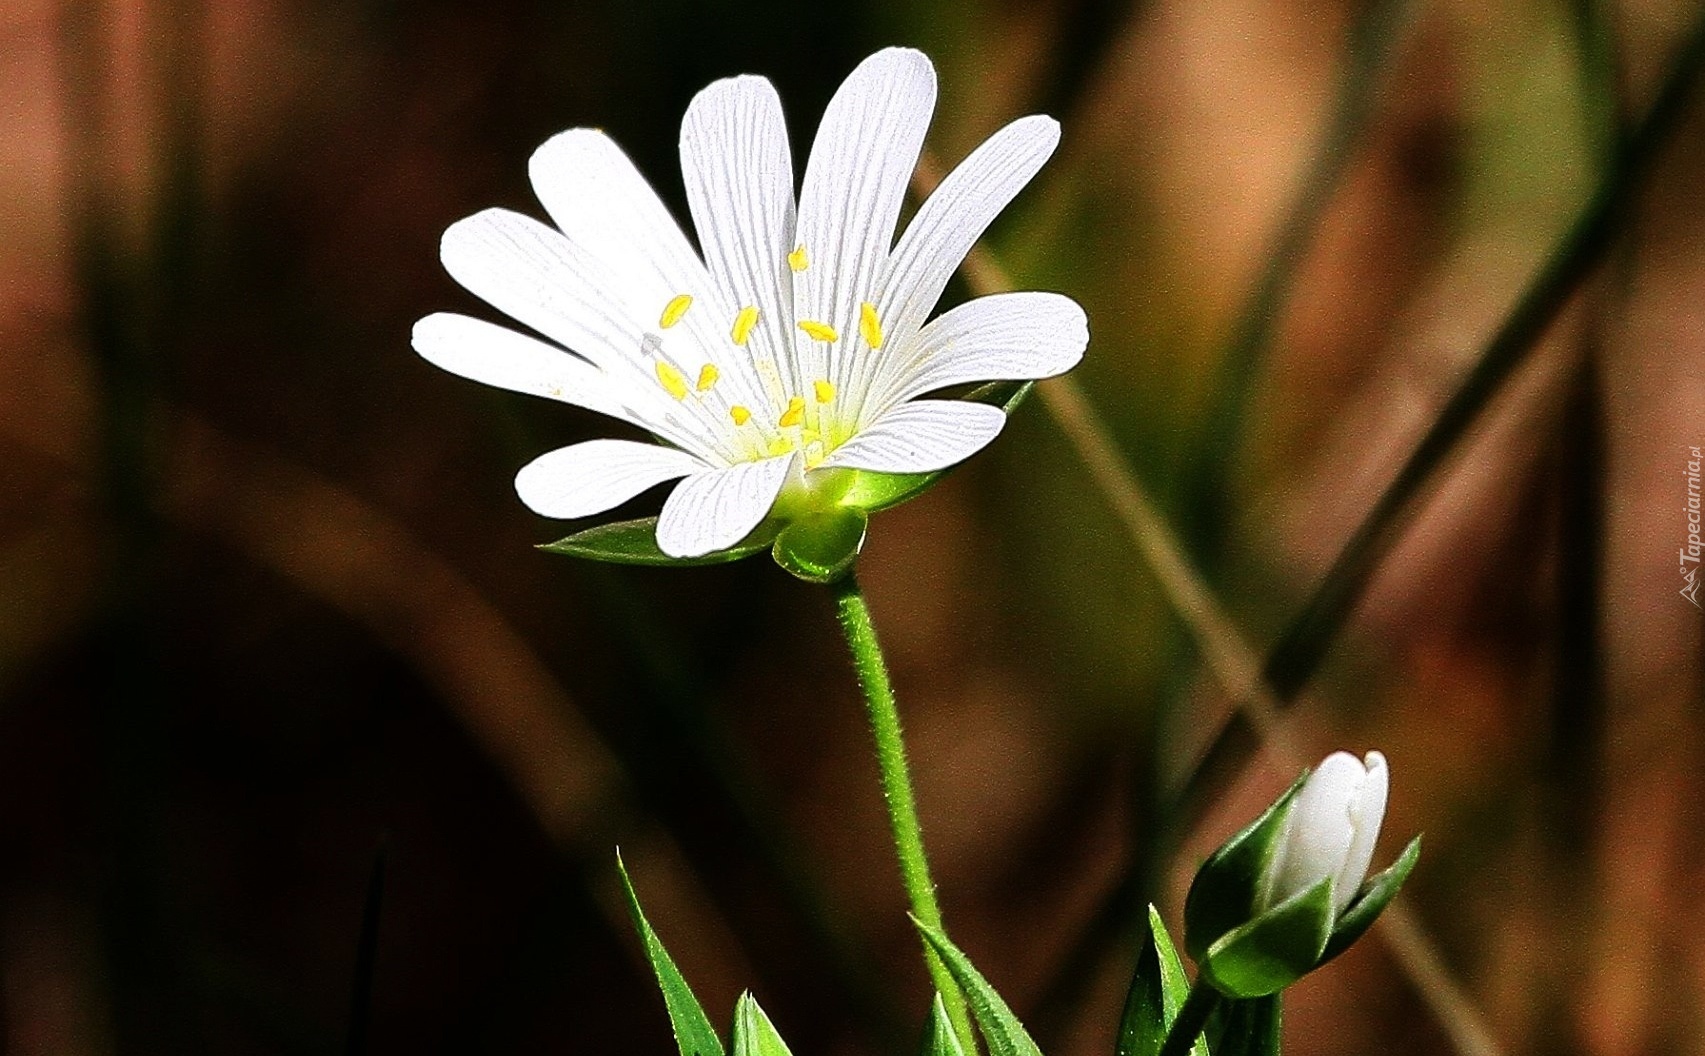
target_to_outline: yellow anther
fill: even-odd
[[[828,380],[818,380],[813,383],[814,396],[819,404],[828,404],[835,398],[835,387]]]
[[[787,409],[779,418],[778,425],[783,428],[788,428],[800,425],[804,417],[805,402],[803,398],[795,396],[790,399]]]
[[[734,343],[738,345],[745,345],[759,318],[759,310],[754,306],[746,306],[738,312],[732,327],[731,336]]]
[[[661,315],[659,324],[661,328],[666,329],[670,328],[677,324],[685,314],[693,302],[693,296],[684,293],[675,296],[666,304]]]
[[[839,335],[833,327],[817,321],[809,320],[799,320],[798,327],[814,340],[826,342],[833,342],[838,340]]]
[[[688,392],[688,388],[686,380],[680,371],[666,361],[658,360],[655,365],[656,373],[659,381],[665,390],[676,400],[684,399]]]
[[[749,409],[742,405],[737,404],[730,407],[729,412],[731,419],[736,427],[744,426],[751,419],[751,413]]]
[[[717,367],[712,364],[707,363],[701,369],[696,382],[696,390],[702,393],[710,391],[718,381],[719,373]]]
[[[859,327],[861,335],[869,347],[873,349],[880,349],[883,343],[883,334],[881,326],[875,307],[869,302],[862,302],[861,306]]]
[[[801,243],[787,255],[787,261],[790,268],[794,273],[803,272],[808,266],[808,260],[805,245]]]

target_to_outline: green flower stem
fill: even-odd
[[[930,875],[904,747],[899,716],[886,665],[867,606],[854,574],[850,572],[832,584],[839,619],[852,655],[857,678],[866,701],[881,774],[881,782],[904,885],[914,918],[934,928],[942,929],[941,911]],[[925,962],[935,987],[941,995],[953,1028],[967,1054],[977,1053],[965,997],[942,961],[926,941],[923,945]]]
[[[1199,977],[1192,987],[1171,1026],[1158,1056],[1189,1056],[1197,1039],[1202,1033],[1221,998],[1221,992]]]

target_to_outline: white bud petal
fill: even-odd
[[[1314,770],[1297,794],[1285,829],[1268,869],[1263,908],[1272,906],[1309,889],[1328,877],[1334,878],[1334,905],[1340,913],[1352,900],[1368,869],[1384,811],[1388,779],[1383,755],[1370,753],[1365,764],[1346,752],[1334,752]]]
[[[1358,797],[1349,805],[1354,837],[1341,869],[1336,875],[1335,888],[1338,912],[1342,912],[1362,885],[1370,866],[1385,810],[1388,790],[1388,772],[1385,759],[1381,753],[1372,750],[1365,758],[1366,775]]]

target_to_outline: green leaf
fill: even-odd
[[[771,1021],[748,991],[741,994],[736,1004],[731,1045],[734,1056],[791,1056],[791,1052]]]
[[[959,949],[939,930],[914,918],[913,921],[925,939],[935,950],[955,980],[965,992],[978,1025],[992,1056],[1041,1056],[1040,1050],[1006,1003]]]
[[[920,474],[892,474],[863,470],[858,471],[853,483],[839,501],[843,506],[875,512],[900,504],[916,496],[955,468]],[[970,391],[962,399],[999,407],[1009,415],[1021,404],[1034,388],[1034,381],[986,383]]]
[[[1275,993],[1264,997],[1230,1001],[1225,1004],[1215,1049],[1216,1056],[1279,1056],[1281,1029],[1281,994]]]
[[[1199,963],[1203,976],[1227,996],[1235,998],[1263,997],[1289,985],[1318,965],[1333,925],[1332,879],[1327,877],[1306,891],[1270,909],[1217,941]]]
[[[1123,1013],[1116,1056],[1158,1056],[1171,1026],[1189,991],[1189,983],[1176,950],[1156,908],[1151,904],[1149,908],[1149,928],[1141,949]],[[1195,1056],[1210,1056],[1206,1038],[1199,1038],[1192,1050]]]
[[[681,1056],[724,1056],[724,1048],[708,1016],[643,914],[634,888],[618,851],[617,864],[632,919],[663,995]]]
[[[1260,894],[1259,888],[1275,843],[1282,836],[1291,805],[1310,771],[1304,770],[1294,783],[1257,818],[1218,849],[1198,870],[1185,900],[1184,921],[1186,948],[1200,966],[1209,948],[1229,932],[1245,925],[1257,911]]]
[[[657,517],[648,517],[635,520],[605,523],[573,534],[551,543],[541,544],[537,549],[586,559],[619,564],[686,567],[719,564],[747,557],[766,549],[775,538],[782,525],[766,522],[734,547],[693,558],[675,558],[658,549],[655,536]]]
[[[1320,963],[1324,963],[1340,954],[1365,933],[1398,892],[1417,862],[1422,838],[1418,836],[1410,842],[1394,864],[1364,883],[1357,897],[1338,918],[1328,941]]]
[[[862,509],[841,508],[796,520],[786,526],[776,538],[772,552],[775,560],[785,570],[804,581],[822,584],[836,581],[853,566],[862,547],[868,524],[868,514]]]
[[[964,1056],[964,1051],[954,1030],[941,996],[938,991],[934,996],[927,1031],[926,1044],[921,1056]]]

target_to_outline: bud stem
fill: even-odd
[[[1198,977],[1172,1023],[1158,1056],[1188,1056],[1221,998],[1221,993],[1204,979]]]

